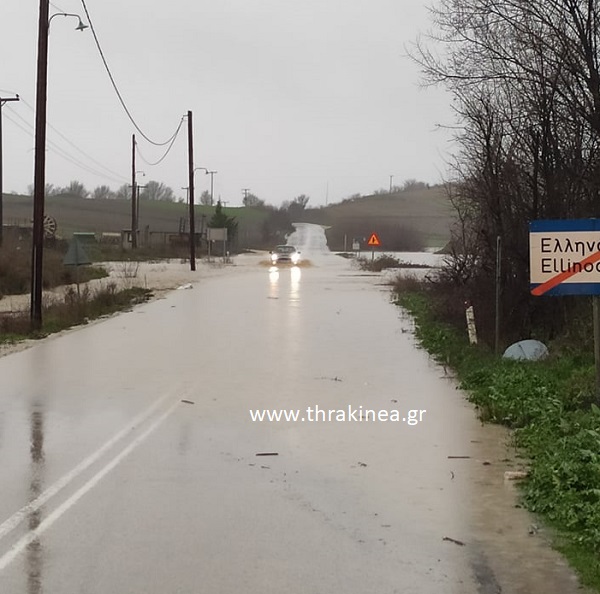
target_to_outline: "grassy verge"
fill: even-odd
[[[416,264],[403,261],[391,256],[383,254],[375,258],[360,257],[356,259],[359,266],[362,270],[373,272],[380,272],[383,270],[392,268],[399,269],[422,269],[431,268],[431,266],[422,264]]]
[[[416,333],[423,346],[440,362],[453,368],[469,398],[477,407],[483,420],[503,424],[513,429],[516,444],[529,463],[529,475],[522,485],[522,499],[527,508],[539,516],[556,534],[555,545],[579,573],[584,584],[600,590],[600,409],[594,402],[594,369],[592,356],[586,352],[555,355],[543,362],[518,362],[499,359],[483,347],[473,347],[468,344],[466,333],[444,322],[436,315],[435,296],[411,284],[399,282],[397,288],[397,302],[412,314],[416,323]]]
[[[0,344],[12,344],[28,338],[39,338],[82,324],[88,323],[90,320],[128,309],[134,305],[148,300],[151,295],[151,291],[141,288],[130,288],[122,290],[117,290],[116,285],[110,282],[106,287],[92,292],[86,286],[79,295],[76,290],[69,286],[65,291],[64,297],[45,305],[43,315],[43,327],[37,331],[31,331],[29,314],[25,312],[13,313],[0,315]]]

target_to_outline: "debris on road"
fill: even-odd
[[[470,456],[464,456],[458,455],[456,456],[450,455],[446,457],[449,459],[469,459],[472,457]]]
[[[530,535],[534,535],[538,533],[539,531],[539,526],[535,524],[531,524],[528,530],[528,534]]]
[[[528,471],[505,471],[504,475],[504,479],[507,480],[519,480],[527,478],[528,474]]]
[[[446,536],[441,540],[450,542],[459,546],[465,546],[465,543],[461,541],[451,538]]]
[[[256,456],[277,456],[280,454],[277,452],[263,452],[259,453],[256,453]]]
[[[190,404],[194,404],[196,403],[190,400],[182,399],[181,402],[183,403]]]

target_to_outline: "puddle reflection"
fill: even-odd
[[[269,298],[273,299],[277,299],[279,294],[279,269],[275,266],[269,267],[269,284],[270,282]]]
[[[299,267],[295,266],[291,268],[290,274],[291,276],[290,301],[293,303],[298,303],[300,296],[300,290],[301,270]]]
[[[34,405],[30,415],[30,453],[31,457],[30,502],[34,501],[43,491],[43,475],[45,458],[44,451],[44,415],[39,405]],[[43,590],[42,584],[43,578],[43,549],[40,539],[36,537],[26,548],[27,594],[40,594]],[[30,531],[36,530],[42,522],[42,509],[38,508],[31,512],[28,516],[28,527]]]

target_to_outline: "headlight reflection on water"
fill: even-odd
[[[269,298],[274,299],[278,299],[279,269],[275,266],[269,267],[269,281],[270,287],[269,294]]]
[[[300,292],[301,270],[298,266],[293,266],[290,271],[291,284],[290,289],[290,302],[298,302],[300,297]]]

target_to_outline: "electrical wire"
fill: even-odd
[[[47,140],[47,146],[48,150],[83,170],[108,180],[118,183],[126,183],[125,178],[121,177],[117,178],[117,177],[110,176],[101,171],[94,169],[71,155],[54,142]],[[33,136],[30,123],[19,115],[20,114],[12,113],[26,125],[24,126],[17,120],[12,117],[8,112],[3,115],[15,126],[26,134],[29,138],[33,139]]]
[[[51,2],[49,2],[50,5],[58,10],[63,13],[67,12],[66,11],[60,7],[55,4]]]
[[[47,122],[47,126],[55,132],[60,137],[83,156],[110,174],[107,178],[115,177],[121,182],[127,179],[122,174],[107,167],[79,147],[63,134],[54,126]],[[23,97],[20,97],[20,102],[24,104],[34,115],[35,112],[33,106],[26,101]],[[29,126],[33,129],[33,127],[30,123],[25,121],[22,117],[18,115],[13,106],[13,111],[15,116],[19,117]]]
[[[81,0],[83,8],[101,58],[108,75],[111,83],[120,103],[132,124],[145,140],[156,146],[165,146],[171,144],[177,136],[181,127],[181,123],[174,134],[169,139],[164,142],[156,142],[149,138],[141,129],[136,122],[126,104],[118,87],[110,69],[101,46],[88,10],[85,0]]]
[[[141,152],[137,143],[135,145],[137,153],[140,157],[148,166],[152,167],[158,165],[165,160],[168,155],[171,151],[177,138],[183,124],[185,117],[182,118],[176,131],[169,146],[166,151],[163,155],[158,161],[154,162],[150,162],[145,158]]]

